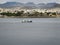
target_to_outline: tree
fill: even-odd
[[[41,11],[40,16],[43,16],[43,13]]]
[[[52,15],[56,15],[56,12],[53,12]]]
[[[18,11],[16,14],[16,16],[20,16],[25,12],[23,11]]]
[[[33,11],[33,16],[38,16],[39,14],[39,12],[35,11],[34,13]]]

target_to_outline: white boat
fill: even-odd
[[[32,21],[30,20],[23,20],[20,22],[25,23],[32,23]]]

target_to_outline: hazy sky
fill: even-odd
[[[42,3],[54,2],[56,2],[60,3],[60,0],[0,0],[0,3],[10,2],[14,1],[12,2],[24,2],[22,3],[30,2],[39,3],[43,2]]]

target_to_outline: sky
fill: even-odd
[[[40,3],[46,3],[55,2],[60,3],[60,0],[0,0],[0,5],[1,3],[10,2],[20,2],[25,3],[29,2]]]

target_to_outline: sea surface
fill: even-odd
[[[60,45],[60,18],[0,18],[0,45]],[[32,23],[24,23],[20,22],[23,20],[32,20]]]

